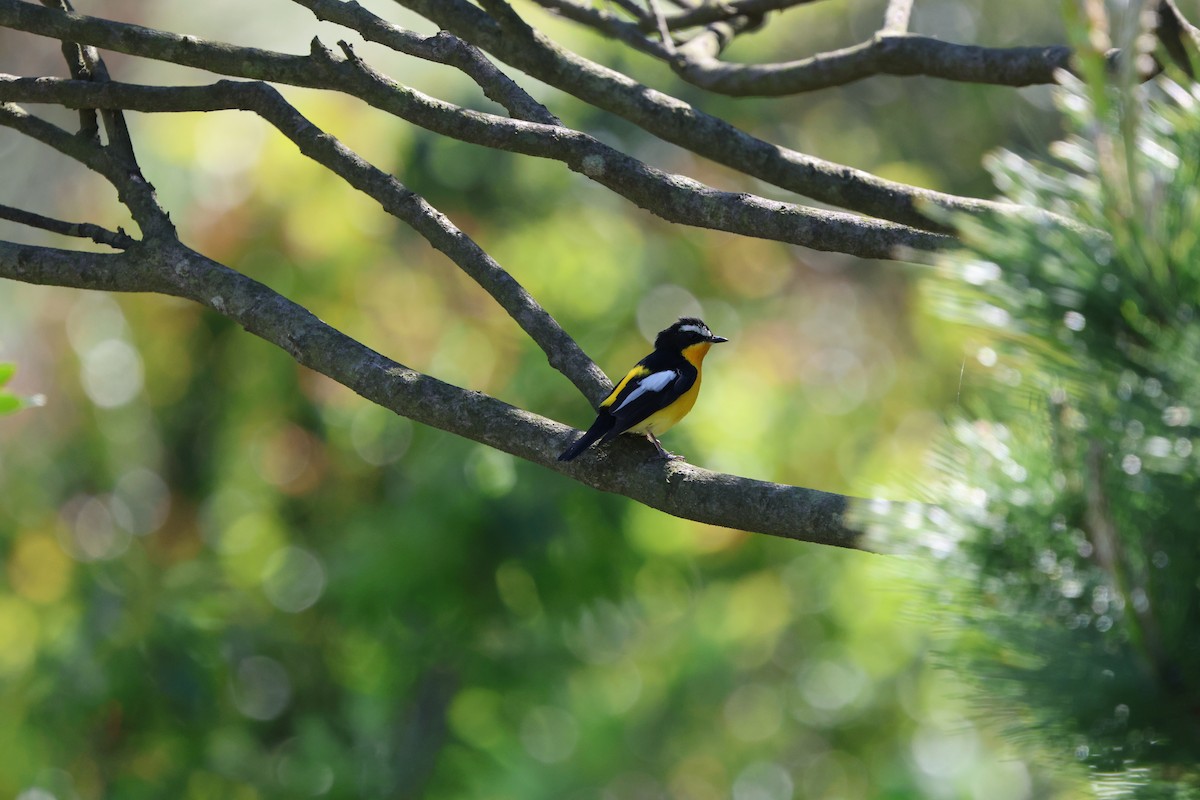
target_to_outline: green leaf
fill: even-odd
[[[16,364],[4,362],[0,364],[0,387],[4,387],[16,372]]]
[[[7,392],[0,392],[0,416],[13,413],[23,408],[26,404],[23,399]]]
[[[10,414],[28,408],[39,407],[45,405],[45,396],[40,394],[29,397],[24,397],[5,391],[0,391],[0,416]]]

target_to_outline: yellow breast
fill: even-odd
[[[656,436],[666,432],[690,412],[697,399],[702,377],[702,362],[712,343],[701,342],[683,349],[682,356],[697,369],[697,377],[692,386],[673,403],[630,428],[628,432],[639,434],[652,433]]]
[[[648,432],[658,435],[664,433],[680,421],[693,407],[697,398],[701,382],[701,377],[698,373],[696,380],[690,388],[674,402],[665,408],[651,415],[641,422],[629,428],[628,433],[644,434]]]

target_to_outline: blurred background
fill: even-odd
[[[847,552],[683,522],[378,409],[216,315],[173,298],[99,294],[5,282],[0,290],[0,360],[18,363],[15,391],[45,395],[48,404],[0,420],[0,797],[99,798],[431,797],[781,800],[785,798],[1022,798],[1079,796],[1075,777],[1006,742],[975,713],[958,677],[935,667],[946,641],[934,620],[933,570],[920,560]],[[282,88],[310,119],[432,201],[524,284],[611,376],[648,352],[652,335],[683,313],[699,315],[732,343],[712,352],[699,405],[664,443],[705,468],[863,496],[920,492],[926,446],[979,376],[978,341],[927,312],[917,269],[666,224],[560,166],[445,140],[340,96]],[[143,169],[190,246],[271,286],[360,341],[413,368],[581,428],[593,417],[585,401],[485,293],[411,231],[312,163],[255,116],[227,113],[129,117]],[[520,4],[529,19],[568,46],[774,142],[918,186],[990,198],[995,193],[980,161],[998,146],[1039,155],[1059,131],[1049,92],[887,78],[780,100],[717,98],[677,82],[665,66]],[[312,37],[357,39],[290,3],[77,1],[79,11],[239,44],[303,53]],[[135,231],[108,188],[73,163],[0,129],[0,203]],[[838,0],[792,11],[736,43],[730,60],[782,61],[862,41],[881,23],[883,0]],[[911,29],[970,44],[1031,45],[1065,41],[1055,3],[920,0]],[[654,164],[727,189],[793,198],[656,140],[555,90],[521,79],[562,120]],[[358,52],[400,82],[465,106],[496,111],[459,73],[363,44]],[[57,42],[0,31],[0,71],[64,76]],[[158,84],[213,80],[192,70],[108,54],[115,79]],[[385,0],[366,6],[420,32],[434,29]],[[30,231],[0,221],[0,238],[75,247]],[[30,107],[69,127],[72,113]]]

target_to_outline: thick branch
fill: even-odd
[[[340,60],[316,45],[312,56],[296,56],[209,42],[120,23],[56,13],[15,0],[0,0],[0,24],[42,35],[73,38],[101,47],[244,77],[342,91],[439,134],[498,149],[556,160],[668,221],[877,259],[894,258],[899,251],[933,250],[948,245],[950,238],[900,225],[778,202],[747,194],[722,192],[690,179],[655,169],[581,132],[554,125],[543,125],[466,110],[399,85],[355,58]]]
[[[713,472],[685,464],[658,460],[647,443],[629,438],[614,444],[598,455],[568,463],[557,462],[557,454],[578,432],[564,425],[508,405],[489,396],[455,387],[394,362],[333,328],[303,308],[261,284],[173,242],[154,247],[141,244],[121,254],[81,253],[0,242],[0,276],[31,283],[113,291],[156,292],[192,299],[239,323],[248,331],[284,349],[300,363],[339,382],[369,400],[406,417],[504,451],[566,475],[596,489],[617,493],[678,517],[803,541],[852,548],[864,546],[860,532],[848,527],[845,518],[849,497]]]

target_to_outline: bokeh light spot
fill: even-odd
[[[107,339],[96,343],[87,349],[82,355],[81,379],[84,390],[93,403],[104,408],[115,408],[128,404],[141,392],[143,385],[143,363],[140,355],[132,345],[120,339]]]
[[[733,800],[790,800],[793,796],[794,783],[791,777],[783,767],[773,762],[757,762],[748,766],[737,776],[733,786]]]
[[[167,519],[170,507],[170,495],[166,483],[157,473],[142,467],[127,471],[117,482],[114,488],[114,500],[120,500],[130,516],[130,531],[137,535],[146,535],[159,529]]]
[[[561,709],[549,706],[540,706],[529,711],[522,721],[520,728],[520,739],[527,752],[538,761],[549,764],[561,762],[570,756],[574,750],[578,736],[578,728],[573,716]]]
[[[63,510],[63,517],[67,524],[66,536],[60,538],[60,542],[71,556],[84,561],[108,560],[123,554],[129,546],[132,536],[126,528],[120,525],[109,504],[103,497],[79,495],[69,500]]]
[[[517,479],[513,457],[506,453],[487,447],[480,446],[473,449],[464,464],[465,476],[470,485],[488,497],[497,498],[508,494],[515,485]]]
[[[772,687],[761,684],[750,684],[739,687],[731,694],[724,706],[724,714],[727,726],[732,734],[741,741],[752,742],[763,741],[772,737],[778,732],[783,719],[781,698],[778,691]]]
[[[289,546],[276,551],[268,560],[263,571],[263,591],[272,604],[281,610],[292,613],[298,613],[314,605],[323,593],[326,583],[326,573],[321,561],[311,552],[295,546]]]
[[[963,720],[955,729],[927,726],[922,726],[914,733],[911,743],[911,752],[919,768],[931,777],[948,778],[961,774],[973,764],[978,746],[978,736],[974,728]]]
[[[639,331],[651,343],[659,332],[683,316],[703,317],[703,310],[700,303],[692,293],[682,287],[672,284],[664,284],[647,291],[637,309],[637,322]]]
[[[252,719],[263,721],[274,719],[284,711],[291,699],[291,683],[286,671],[279,662],[264,656],[254,656],[243,659],[238,665],[232,688],[234,705],[244,715]]]
[[[412,439],[412,426],[409,421],[377,406],[365,406],[355,414],[350,427],[350,441],[355,451],[363,461],[373,466],[381,466],[394,462],[404,455]]]

